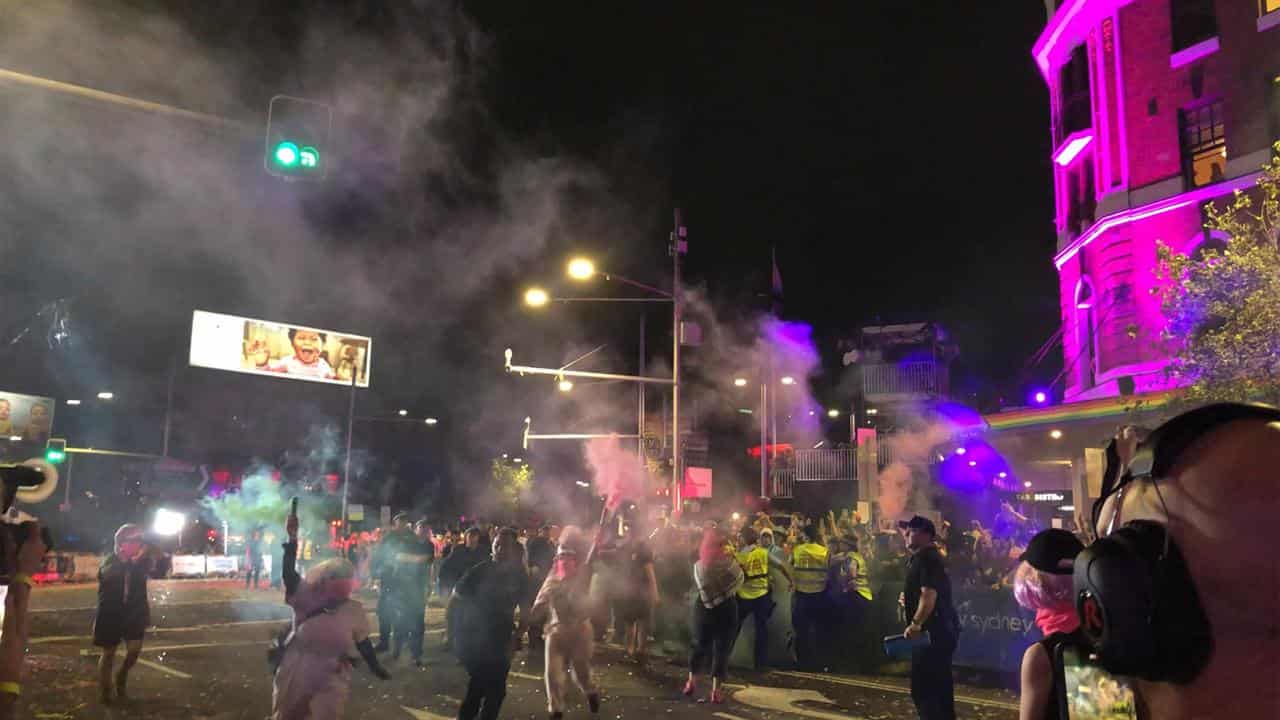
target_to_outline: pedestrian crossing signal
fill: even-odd
[[[326,176],[327,170],[327,158],[321,151],[328,146],[333,114],[329,105],[301,98],[279,95],[272,98],[269,108],[264,167],[270,174],[291,179],[319,180]]]
[[[51,464],[61,464],[66,458],[66,441],[63,439],[51,439],[47,440],[45,452],[45,460]]]

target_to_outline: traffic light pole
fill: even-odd
[[[352,378],[350,389],[349,406],[346,439],[345,463],[341,511],[341,515],[344,533],[346,531],[348,520],[347,514],[348,510],[348,505],[352,447],[352,440],[355,416],[355,405],[358,371],[358,365],[353,364],[351,372]]]
[[[677,207],[674,212],[674,226],[671,235],[670,251],[673,263],[673,282],[672,287],[673,325],[672,428],[673,456],[672,467],[672,517],[678,518],[682,510],[682,466],[679,413],[680,399],[680,360],[682,303],[680,258],[686,247],[685,235],[686,231],[682,223],[682,212]]]

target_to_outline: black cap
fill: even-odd
[[[898,521],[899,528],[906,529],[924,530],[936,536],[936,529],[934,523],[927,518],[917,515],[906,521]]]
[[[1073,571],[1071,562],[1084,548],[1083,544],[1072,534],[1066,530],[1054,528],[1041,531],[1033,537],[1019,559],[1026,562],[1034,568],[1043,572],[1058,575],[1070,575]]]

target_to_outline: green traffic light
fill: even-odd
[[[58,450],[47,450],[45,457],[46,461],[52,464],[57,464],[63,462],[65,459],[65,452]]]
[[[319,152],[313,147],[308,146],[301,149],[299,156],[301,167],[316,168],[319,164]]]
[[[279,165],[286,167],[291,167],[298,163],[299,157],[299,149],[294,143],[286,141],[278,144],[275,149],[274,158]]]

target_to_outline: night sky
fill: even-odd
[[[1017,403],[1028,357],[1057,329],[1046,91],[1028,51],[1045,21],[1041,3],[778,3],[398,2],[388,3],[129,0],[111,7],[59,0],[0,29],[0,67],[238,119],[251,129],[262,125],[269,96],[284,93],[329,100],[335,107],[337,170],[322,186],[285,185],[261,172],[261,135],[254,131],[233,142],[162,120],[4,86],[6,124],[27,134],[0,152],[4,254],[23,260],[21,273],[6,259],[0,296],[7,334],[24,327],[33,311],[56,297],[76,296],[77,347],[46,352],[36,344],[9,351],[6,389],[69,397],[109,384],[119,390],[114,430],[99,446],[152,443],[169,365],[183,356],[192,308],[348,330],[375,337],[374,388],[361,399],[361,411],[378,416],[402,408],[443,418],[427,459],[447,453],[455,478],[517,441],[521,416],[546,406],[549,386],[503,376],[500,350],[511,345],[530,363],[562,363],[600,343],[609,344],[594,369],[636,370],[636,308],[572,307],[535,317],[520,308],[520,293],[533,281],[565,294],[627,292],[618,286],[571,288],[559,279],[568,254],[586,252],[614,271],[661,286],[670,282],[667,243],[672,207],[683,207],[689,232],[686,281],[732,322],[767,309],[771,250],[775,247],[785,289],[785,318],[813,323],[828,372],[812,380],[819,401],[843,404],[836,342],[866,323],[935,320],[950,328],[962,351],[953,384],[972,403],[991,409],[1003,394]],[[338,423],[347,409],[343,390],[182,368],[177,377],[178,448],[194,457],[267,454],[320,419]],[[175,171],[156,149],[176,140],[218,155],[221,165]],[[648,322],[650,359],[660,363],[670,352],[669,324],[655,307]],[[75,157],[85,132],[99,161]],[[632,391],[617,391],[600,405],[626,407]],[[1053,378],[1058,352],[1032,375]]]

